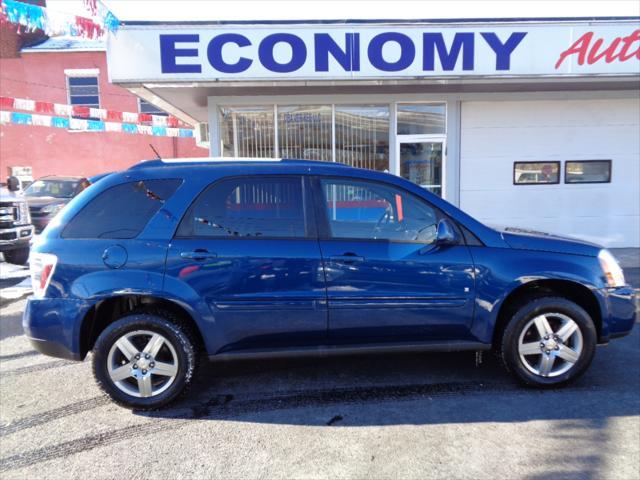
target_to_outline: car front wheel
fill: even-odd
[[[3,253],[6,262],[13,264],[22,266],[27,265],[30,251],[29,247],[24,247],[26,248],[21,248],[7,251]]]
[[[566,299],[553,297],[545,297],[535,299],[525,304],[514,314],[505,330],[501,348],[503,360],[508,369],[512,371],[520,381],[532,386],[541,387],[555,387],[564,385],[576,379],[583,374],[590,364],[594,356],[597,339],[597,334],[593,321],[587,312],[578,305]]]
[[[125,316],[107,327],[98,338],[93,350],[93,369],[96,380],[101,388],[116,402],[126,407],[140,409],[152,409],[161,407],[173,401],[185,391],[193,379],[196,366],[196,357],[193,343],[184,329],[168,319],[158,315],[141,313]]]

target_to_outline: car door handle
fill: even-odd
[[[180,256],[185,259],[202,260],[217,258],[217,254],[209,252],[204,249],[197,249],[193,251],[180,252]]]
[[[363,262],[366,258],[350,253],[346,253],[348,254],[340,255],[330,256],[330,261],[338,263],[351,264],[359,262]]]

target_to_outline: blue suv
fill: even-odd
[[[81,361],[92,350],[93,371],[99,386],[119,404],[139,409],[156,408],[173,401],[192,383],[200,358],[225,359],[280,355],[403,351],[494,350],[520,381],[533,386],[556,387],[580,377],[592,360],[596,345],[630,333],[636,317],[635,297],[613,255],[598,246],[539,233],[492,230],[426,190],[397,176],[337,164],[295,160],[200,160],[146,161],[124,172],[110,174],[72,200],[54,220],[33,247],[30,262],[34,292],[27,304],[22,325],[37,351],[54,356]]]

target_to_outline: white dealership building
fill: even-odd
[[[404,21],[213,22],[170,23],[128,22],[109,38],[107,51],[110,80],[197,127],[199,141],[208,144],[212,156],[303,158],[342,162],[365,168],[385,170],[412,180],[444,198],[489,225],[507,225],[578,237],[614,247],[640,247],[640,18]]]

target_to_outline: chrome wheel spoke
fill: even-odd
[[[546,354],[542,356],[539,367],[540,375],[547,377],[551,373],[553,366],[555,362],[555,355]]]
[[[152,396],[153,392],[151,380],[151,375],[140,375],[137,380],[138,382],[138,386],[139,392],[141,397],[148,397]]]
[[[138,350],[136,348],[129,340],[125,335],[116,342],[116,346],[129,361],[137,354],[138,354]]]
[[[573,364],[577,362],[580,356],[580,354],[574,350],[565,345],[561,345],[557,353],[557,356],[566,361]]]
[[[131,376],[132,373],[130,364],[126,364],[122,366],[109,371],[109,374],[112,380],[115,382],[121,381]]]
[[[529,343],[521,344],[519,347],[519,353],[522,355],[531,355],[542,354],[541,348],[539,342],[531,342]]]
[[[545,336],[552,335],[553,331],[550,325],[546,316],[544,315],[540,315],[534,319],[535,325],[538,332],[541,338],[544,338]]]
[[[177,365],[163,362],[155,362],[155,365],[151,372],[154,374],[159,375],[172,377],[177,374]]]
[[[557,336],[560,337],[563,342],[567,342],[569,339],[575,332],[578,328],[577,323],[572,320],[568,320],[557,332]]]
[[[154,357],[157,355],[165,341],[161,335],[154,334],[149,341],[145,347],[142,353],[148,354]]]

